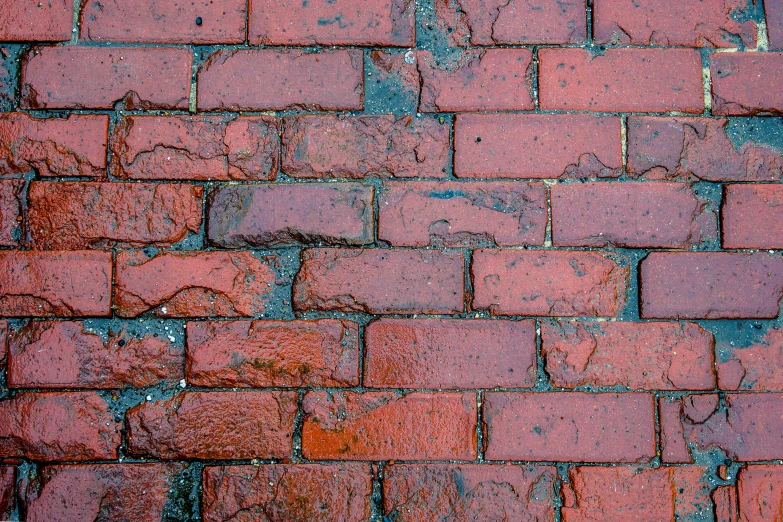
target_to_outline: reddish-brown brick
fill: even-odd
[[[302,2],[298,0],[285,0],[270,4],[262,0],[250,0],[249,43],[257,45],[359,45],[388,47],[392,46],[409,47],[415,45],[415,14],[416,2],[412,0],[352,0],[340,2]]]
[[[142,387],[155,386],[163,381],[177,382],[184,377],[184,349],[164,337],[156,337],[151,333],[136,337],[125,328],[109,334],[107,338],[89,330],[85,324],[80,322],[61,321],[55,322],[43,321],[30,323],[11,334],[9,341],[8,386],[14,388],[122,388],[128,386]]]
[[[783,221],[783,187],[777,185],[765,184],[763,185],[730,185],[724,186],[724,194],[721,212],[722,218],[722,242],[724,248],[783,249],[783,229],[780,225]]]
[[[243,43],[245,38],[247,10],[246,0],[222,0],[218,2],[203,0],[188,2],[172,2],[164,0],[125,0],[121,2],[87,2],[82,4],[80,22],[81,38],[86,41],[103,42],[205,44],[218,44]]]
[[[691,185],[684,183],[636,183],[632,182],[614,183],[581,183],[558,184],[551,187],[552,243],[557,246],[579,246],[604,247],[609,245],[630,248],[686,248],[717,238],[717,217],[714,210],[709,209],[706,201],[696,195]]]
[[[303,406],[305,414],[302,436],[303,455],[309,459],[376,460],[404,459],[409,460],[470,460],[476,458],[477,444],[476,431],[477,415],[476,396],[471,393],[412,393],[400,396],[392,392],[328,392],[316,391],[305,394]]]
[[[362,522],[371,518],[372,475],[370,465],[358,463],[341,463],[337,464],[277,464],[254,466],[241,466],[205,467],[203,474],[203,514],[205,522],[220,522],[236,518],[237,514],[250,520],[296,521],[317,520],[323,522]]]
[[[783,516],[782,508],[783,504],[783,466],[757,464],[746,466],[740,469],[737,478],[736,485],[719,486],[713,493],[717,522],[764,522],[781,520]]]
[[[624,305],[629,273],[628,267],[620,265],[609,257],[596,252],[488,250],[474,251],[471,269],[474,292],[473,306],[477,309],[487,309],[494,315],[536,315],[579,316],[584,315],[615,316]]]
[[[330,50],[314,53],[298,50],[282,51],[263,49],[253,50],[217,51],[201,68],[198,75],[198,108],[204,110],[276,110],[295,109],[336,110],[361,110],[363,106],[363,53],[359,50]]]
[[[110,316],[112,264],[110,252],[40,252],[0,251],[0,315],[10,316]]]
[[[168,400],[142,403],[127,412],[128,450],[131,455],[145,455],[167,459],[229,459],[278,458],[290,456],[292,449],[292,433],[297,409],[295,392],[257,391],[236,392],[185,392]]]
[[[554,386],[570,388],[581,386],[605,387],[620,386],[632,389],[661,390],[710,390],[715,388],[715,383],[712,335],[696,324],[688,323],[572,322],[547,322],[541,324],[542,350],[546,371]]]
[[[134,317],[149,311],[160,317],[224,316],[229,317],[258,315],[264,311],[268,302],[273,296],[276,283],[276,272],[251,252],[172,252],[149,256],[142,251],[126,251],[118,254],[116,260],[114,302],[117,314],[123,317]]]
[[[766,23],[768,35],[768,42],[771,49],[783,50],[783,3],[773,0],[765,3],[764,7],[766,18]]]
[[[384,469],[383,486],[383,507],[386,518],[400,522],[414,522],[438,520],[505,520],[554,521],[554,485],[557,479],[556,467],[510,465],[455,465],[451,464],[411,465],[392,464]]]
[[[772,318],[778,315],[780,300],[783,296],[783,259],[762,253],[748,254],[718,252],[700,253],[651,253],[640,264],[640,297],[641,315],[645,318],[679,318],[700,319],[751,318]]]
[[[719,388],[729,390],[783,391],[783,374],[780,370],[783,365],[783,331],[776,326],[772,326],[757,342],[750,341],[748,346],[743,346],[733,342],[716,343],[716,356],[718,360],[717,368]]]
[[[569,178],[616,177],[620,175],[622,160],[620,119],[615,117],[598,117],[590,115],[519,115],[490,114],[486,115],[457,115],[454,136],[455,149],[454,160],[454,172],[457,177],[499,178]]]
[[[0,180],[0,246],[16,246],[22,236],[22,193],[25,184],[24,180]]]
[[[0,517],[6,519],[10,520],[14,509],[16,496],[15,492],[16,480],[16,469],[11,466],[0,466]]]
[[[301,269],[296,278],[293,291],[294,307],[298,310],[337,310],[347,312],[385,313],[457,313],[463,311],[464,261],[462,253],[430,251],[371,249],[311,249],[303,252]]]
[[[37,119],[21,113],[0,114],[0,175],[24,173],[35,170],[39,176],[70,176],[105,177],[107,139],[109,118],[103,115],[71,115],[66,119],[57,118]]]
[[[288,117],[283,120],[282,153],[283,171],[288,175],[300,178],[429,177],[438,178],[446,176],[450,156],[449,126],[431,117],[415,118],[410,116],[398,117],[389,115],[327,116],[308,116]]]
[[[487,449],[484,455],[490,460],[626,462],[643,462],[655,457],[655,429],[653,395],[637,393],[608,393],[594,394],[571,392],[533,393],[507,393],[491,392],[485,394],[484,417]]]
[[[722,115],[749,115],[761,113],[783,114],[783,91],[769,87],[783,82],[783,53],[757,53],[718,53],[710,55],[710,69],[712,89],[712,113]]]
[[[110,248],[116,246],[169,246],[186,238],[189,233],[198,233],[201,225],[202,187],[183,184],[65,182],[47,182],[31,182],[28,194],[28,221],[32,247],[40,249]],[[50,219],[56,215],[57,220]]]
[[[238,117],[233,119],[217,116],[137,116],[125,118],[115,127],[111,142],[113,176],[124,179],[263,180],[274,180],[278,170],[279,140],[279,120],[267,117]]]
[[[261,185],[240,185],[221,187],[210,194],[207,236],[211,242],[222,247],[263,246],[297,243],[341,244],[356,245],[372,243],[374,234],[373,211],[373,188],[356,183],[327,184],[314,183],[298,184]]]
[[[45,392],[41,393],[22,393],[10,398],[0,401],[0,457],[22,457],[38,461],[53,461],[68,460],[75,461],[118,458],[118,448],[121,442],[120,430],[121,424],[115,421],[107,403],[95,392]]]
[[[346,320],[321,319],[308,321],[269,321],[191,322],[187,324],[187,374],[189,383],[196,386],[216,387],[323,386],[357,386],[359,382],[359,349],[358,324]]]
[[[31,109],[80,108],[111,109],[120,101],[126,109],[187,109],[190,92],[190,81],[193,56],[189,49],[176,48],[122,47],[91,47],[63,46],[32,49],[23,59],[21,79],[21,107]]]
[[[531,321],[437,319],[383,319],[370,323],[365,330],[364,384],[371,387],[390,388],[420,388],[443,389],[510,387],[531,387],[535,385],[536,369],[536,341],[535,326]]]
[[[669,111],[700,112],[705,108],[702,84],[701,58],[698,51],[686,49],[607,49],[605,55],[592,56],[588,50],[575,48],[565,49],[541,49],[539,53],[539,84],[541,108],[553,110],[632,111],[665,112]]]
[[[0,41],[68,41],[71,37],[73,14],[73,0],[50,0],[45,2],[36,0],[5,0],[0,3]]]
[[[181,463],[125,464],[72,465],[46,466],[39,470],[38,480],[30,483],[25,494],[24,506],[28,522],[43,522],[57,520],[146,520],[153,521],[164,520],[164,512],[174,488],[179,486],[176,480],[176,475],[186,467]]]

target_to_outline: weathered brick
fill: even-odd
[[[18,330],[12,331],[9,341],[8,386],[15,388],[122,388],[127,386],[142,387],[154,386],[162,382],[177,382],[184,377],[184,349],[163,337],[157,337],[150,333],[142,336],[135,336],[125,328],[112,332],[105,338],[88,330],[84,323],[65,321],[43,321],[29,323]]]
[[[7,347],[8,335],[8,322],[5,320],[0,320],[0,372],[6,368],[7,357],[7,353],[8,345]]]
[[[713,494],[716,511],[716,522],[764,522],[781,520],[781,505],[783,505],[783,466],[773,465],[756,464],[742,467],[737,476],[736,485],[719,486]]]
[[[595,182],[552,185],[550,190],[552,222],[552,243],[557,246],[588,246],[595,247],[616,246],[630,248],[686,248],[698,245],[705,241],[717,239],[717,217],[714,210],[709,209],[707,202],[695,194],[692,185],[684,183],[661,183],[639,182],[611,183]]]
[[[191,322],[187,324],[187,370],[188,382],[196,386],[214,387],[355,386],[359,385],[359,347],[358,324],[346,320],[320,319],[307,321],[267,321]]]
[[[729,318],[772,318],[778,315],[780,300],[783,296],[783,259],[762,253],[750,254],[717,252],[683,253],[654,252],[648,255],[640,264],[640,304],[642,318],[653,318],[724,319]]]
[[[526,251],[481,249],[474,252],[471,269],[474,292],[473,306],[477,309],[487,309],[494,315],[578,316],[582,315],[615,316],[624,305],[629,273],[628,267],[620,265],[610,257],[594,252],[560,251]]]
[[[22,393],[0,401],[0,457],[22,457],[38,461],[117,459],[121,438],[120,433],[121,423],[115,421],[107,403],[96,392],[44,392],[40,393]]]
[[[0,251],[0,315],[10,316],[110,316],[112,264],[110,252],[64,252]]]
[[[16,469],[12,466],[0,466],[0,517],[10,520],[14,510],[16,495],[15,491],[16,481]]]
[[[536,336],[534,322],[528,321],[437,319],[382,319],[369,324],[365,330],[364,384],[371,387],[388,388],[420,388],[443,389],[510,387],[533,387],[536,381]]]
[[[748,346],[739,346],[734,343],[719,343],[715,345],[719,388],[729,390],[783,391],[783,374],[780,370],[783,365],[783,332],[775,326],[769,329],[763,337],[756,342],[750,342]]]
[[[73,0],[51,0],[46,2],[35,0],[3,0],[0,4],[0,41],[68,41],[71,37],[73,14]]]
[[[765,13],[769,47],[772,49],[783,50],[783,3],[773,0],[765,3],[764,7]]]
[[[117,246],[170,246],[186,238],[189,233],[198,233],[201,225],[202,187],[184,184],[68,182],[31,182],[28,193],[28,224],[33,248],[50,250],[56,249],[105,248]],[[55,214],[58,220],[50,219]]]
[[[302,436],[302,454],[309,459],[370,460],[404,459],[409,460],[470,460],[476,458],[477,445],[476,430],[477,417],[476,396],[471,393],[412,393],[400,396],[392,392],[331,392],[316,391],[305,394],[303,405],[305,414]]]
[[[81,40],[101,42],[208,44],[235,44],[244,42],[246,28],[247,4],[246,0],[222,0],[218,2],[203,0],[188,2],[173,2],[162,0],[125,0],[121,2],[89,2],[82,4],[80,22]]]
[[[251,252],[171,252],[150,256],[141,251],[125,251],[119,253],[116,259],[114,304],[118,315],[122,317],[134,317],[149,311],[160,317],[228,316],[254,316],[264,312],[270,299],[274,296],[277,276],[274,270]]]
[[[323,522],[362,522],[371,518],[372,475],[370,465],[358,463],[342,463],[338,464],[275,464],[255,466],[208,466],[203,470],[203,514],[205,522],[220,522],[234,518],[240,513],[249,520],[273,520],[277,521],[316,520]]]
[[[445,177],[450,159],[449,127],[430,117],[420,118],[385,115],[330,116],[329,115],[287,117],[283,121],[282,146],[282,169],[288,175],[299,178],[429,177],[437,178]]]
[[[780,226],[783,221],[783,187],[770,184],[762,185],[724,185],[724,194],[721,212],[722,220],[722,243],[724,248],[783,249],[783,230]]]
[[[278,170],[279,138],[279,120],[267,117],[238,117],[233,119],[217,116],[134,116],[122,119],[114,129],[111,141],[112,157],[112,174],[120,179],[231,180],[274,180]]]
[[[0,180],[0,246],[16,246],[19,242],[22,236],[22,192],[25,184],[24,180]]]
[[[542,352],[547,373],[554,386],[569,388],[580,386],[604,387],[621,386],[631,389],[660,390],[710,390],[715,388],[716,383],[713,367],[712,335],[695,323],[687,323],[573,322],[546,322],[541,323]]]
[[[622,164],[621,129],[620,119],[615,117],[598,117],[591,115],[488,114],[484,115],[457,115],[454,134],[455,151],[454,158],[454,172],[457,177],[502,178],[563,178],[619,177]]]
[[[286,0],[270,4],[262,0],[250,0],[249,34],[249,44],[260,45],[350,45],[387,47],[391,46],[410,47],[415,46],[415,12],[416,4],[414,0],[378,0],[370,2],[363,0],[353,0],[341,2],[301,2],[297,0]]]
[[[109,118],[104,115],[70,115],[67,119],[55,118],[37,119],[22,113],[0,113],[0,177],[7,174],[19,174],[34,171],[42,177],[65,176],[105,177],[107,140]]]
[[[363,53],[359,50],[333,50],[311,53],[300,50],[281,51],[265,49],[255,50],[221,50],[212,55],[200,69],[198,76],[198,108],[204,110],[274,110],[297,109],[326,110],[361,110],[363,106]]]
[[[21,107],[29,109],[82,108],[103,109],[112,109],[119,101],[125,109],[188,109],[193,56],[189,49],[178,48],[122,47],[94,47],[62,46],[37,48],[33,49],[24,57],[21,69]]]
[[[127,412],[128,450],[130,454],[139,456],[144,455],[167,459],[239,459],[288,457],[292,451],[292,433],[297,409],[295,392],[258,391],[243,391],[239,392],[184,392],[168,400],[142,403]]]
[[[639,112],[665,112],[669,111],[700,112],[705,108],[702,84],[701,58],[698,51],[687,49],[608,49],[605,54],[593,57],[588,50],[575,48],[563,49],[540,49],[539,56],[539,77],[540,107],[544,109]]]
[[[373,242],[374,233],[373,188],[356,183],[324,184],[299,184],[260,185],[238,185],[221,187],[210,194],[207,236],[211,242],[222,247],[263,246],[303,243],[362,245]]]
[[[557,478],[557,468],[512,465],[391,464],[384,469],[383,490],[383,509],[387,518],[400,522],[416,522],[430,520],[518,520],[554,521],[554,484]]]
[[[298,310],[335,310],[347,312],[388,313],[457,313],[463,311],[464,263],[463,254],[458,252],[370,249],[311,249],[303,252],[301,268],[296,277],[293,290],[294,307]]]
[[[783,114],[783,91],[769,87],[783,82],[783,53],[718,53],[710,55],[710,68],[712,91],[712,113],[720,115],[749,115],[761,113],[770,113]]]
[[[573,461],[612,462],[646,462],[655,456],[655,426],[653,396],[640,393],[609,393],[593,394],[573,392],[533,393],[511,393],[489,392],[484,395],[484,417],[487,449],[485,455],[488,460]]]
[[[24,502],[28,522],[41,522],[57,520],[135,520],[164,521],[164,511],[169,501],[169,495],[177,485],[175,476],[186,467],[181,463],[160,463],[134,464],[125,463],[119,464],[70,465],[46,466],[40,469],[37,479],[28,485]]]

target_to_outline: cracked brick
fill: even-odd
[[[779,520],[783,517],[783,466],[771,464],[755,464],[742,467],[737,476],[736,484],[721,486],[714,491],[713,498],[716,509],[716,522],[761,522]]]
[[[21,238],[22,226],[22,209],[23,207],[22,194],[25,183],[23,180],[0,180],[0,246],[16,246]]]
[[[718,381],[720,389],[729,390],[783,391],[783,375],[779,370],[783,364],[783,332],[776,327],[771,327],[759,341],[746,346],[733,346],[728,343],[720,343],[716,345]]]
[[[710,70],[712,90],[712,113],[718,115],[783,114],[783,94],[781,90],[769,87],[783,83],[783,53],[767,52],[769,53],[719,53],[710,55]]]
[[[722,244],[724,248],[778,249],[783,248],[783,231],[779,225],[783,220],[783,188],[777,185],[766,184],[762,185],[725,185],[722,209]]]

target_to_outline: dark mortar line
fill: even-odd
[[[477,450],[475,462],[479,463],[483,463],[484,461],[486,443],[484,413],[484,396],[483,391],[479,391],[476,395],[477,417],[476,430]]]
[[[372,482],[370,503],[371,501],[371,509],[370,522],[385,522],[386,518],[384,515],[383,498],[383,474],[386,463],[382,461],[377,461],[371,463]]]

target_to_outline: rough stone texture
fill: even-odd
[[[11,466],[0,466],[0,517],[10,520],[14,509],[15,501],[16,469]]]
[[[187,381],[196,386],[215,387],[354,386],[359,385],[359,337],[357,324],[346,320],[321,319],[309,321],[271,321],[191,322],[187,324]]]
[[[0,371],[2,371],[6,368],[7,356],[8,344],[7,346],[8,334],[8,322],[5,320],[0,320]]]
[[[783,221],[783,187],[769,184],[763,185],[725,185],[722,209],[722,244],[724,248],[783,249],[783,229],[780,225]]]
[[[783,91],[769,87],[783,82],[783,53],[718,53],[710,56],[710,68],[712,91],[712,113],[719,115],[746,115],[770,113],[783,114]]]
[[[305,394],[303,405],[305,415],[302,434],[302,452],[307,459],[369,460],[472,460],[476,458],[476,431],[477,415],[476,396],[472,393],[411,393],[401,396],[391,392],[333,392],[316,391]]]
[[[535,324],[531,321],[426,319],[382,319],[365,326],[365,342],[364,385],[370,387],[451,389],[509,387],[533,387],[536,382],[536,341]]]
[[[768,41],[770,49],[783,50],[783,4],[775,0],[766,2],[764,6],[768,36]]]
[[[371,510],[372,478],[369,464],[349,463],[336,464],[274,464],[255,466],[210,466],[205,468],[203,476],[203,514],[205,522],[219,522],[227,520],[264,520],[286,522],[313,520],[325,522],[362,522],[370,519]]]
[[[734,343],[720,343],[716,345],[718,381],[720,389],[733,390],[783,391],[783,374],[780,370],[783,365],[783,332],[776,326],[769,329],[759,341],[746,346],[733,346]]]
[[[0,180],[0,246],[16,246],[22,236],[22,192],[25,184],[23,180]]]
[[[50,0],[46,1],[30,0],[4,0],[0,5],[0,41],[68,41],[71,37],[73,13],[73,0]]]
[[[783,519],[783,465],[748,465],[740,469],[735,486],[731,485],[718,487],[712,495],[716,506],[716,512],[721,514],[716,518],[717,522],[756,522],[777,521]]]
[[[126,415],[129,454],[167,459],[240,459],[289,457],[292,451],[292,436],[297,406],[296,392],[258,391],[223,392],[188,392],[182,393],[169,400],[146,402],[129,410]]]

